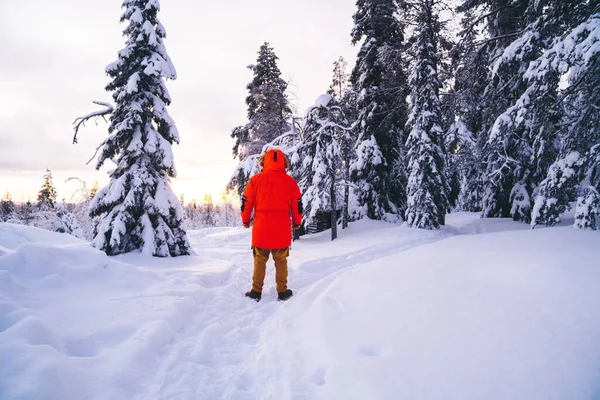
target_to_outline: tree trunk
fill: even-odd
[[[337,237],[337,214],[336,210],[335,191],[335,173],[332,168],[330,177],[331,179],[330,195],[331,203],[330,205],[331,209],[331,241],[335,240]]]
[[[348,227],[349,213],[348,209],[349,205],[349,184],[348,186],[349,178],[349,163],[347,162],[345,167],[346,171],[346,175],[345,178],[346,182],[344,196],[343,214],[342,219],[342,229],[346,229]]]

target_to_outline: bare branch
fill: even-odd
[[[77,144],[77,136],[79,129],[83,124],[84,127],[86,121],[92,118],[96,118],[96,125],[97,123],[97,119],[101,117],[107,122],[105,115],[110,115],[114,110],[113,106],[109,103],[98,101],[93,101],[93,103],[105,107],[105,109],[93,112],[81,117],[76,118],[74,122],[73,121],[74,127],[74,131],[75,131],[73,139],[73,144]]]
[[[84,187],[86,186],[86,182],[77,177],[70,177],[65,180],[65,183],[70,181],[75,180],[79,181],[82,185]]]
[[[96,156],[100,148],[105,145],[108,139],[108,138],[104,140],[100,145],[96,147],[94,155],[87,161],[86,165],[88,165]]]
[[[75,180],[80,182],[81,183],[81,187],[72,194],[71,199],[71,200],[76,202],[86,198],[88,197],[89,193],[86,186],[86,182],[81,179],[77,177],[70,177],[65,180],[65,182],[69,182]],[[75,197],[79,194],[79,198]]]

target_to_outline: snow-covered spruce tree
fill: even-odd
[[[476,22],[476,14],[472,9],[467,9],[462,16],[459,38],[450,56],[455,69],[454,84],[447,98],[452,99],[452,115],[456,121],[450,125],[445,135],[448,169],[454,169],[458,177],[460,187],[456,204],[456,209],[464,211],[480,212],[482,208],[483,180],[482,174],[483,148],[487,139],[487,132],[483,119],[486,112],[483,105],[487,102],[484,93],[488,80],[488,68],[489,64],[487,46],[480,49],[477,45],[478,37],[482,37],[481,28]]]
[[[67,204],[63,200],[63,203],[59,203],[55,204],[55,210],[54,226],[52,230],[62,233],[67,233],[73,235],[77,237],[84,238],[84,235],[80,227],[79,222],[76,216],[73,212],[69,211]]]
[[[304,141],[299,151],[302,164],[297,173],[300,177],[299,184],[303,195],[304,217],[303,223],[308,232],[310,227],[318,225],[318,220],[327,216],[332,230],[330,235],[333,241],[337,236],[337,215],[344,207],[344,188],[337,184],[347,179],[343,165],[343,155],[341,151],[341,144],[346,140],[348,128],[347,121],[339,104],[331,95],[325,94],[318,97],[314,105],[309,108],[305,114],[304,131]]]
[[[7,192],[1,200],[0,198],[0,221],[6,222],[12,218],[14,214],[15,210],[15,205],[9,192]]]
[[[63,223],[65,232],[68,232],[86,240],[92,240],[93,238],[94,227],[96,223],[90,216],[89,211],[89,206],[92,199],[92,191],[87,189],[87,185],[86,182],[76,177],[71,177],[64,182],[74,181],[78,181],[80,185],[78,189],[73,194],[67,211],[70,211],[73,215],[75,222],[70,221],[71,216],[62,216]],[[98,188],[98,184],[96,181],[92,188],[97,194]]]
[[[533,92],[527,88],[527,82],[523,79],[523,75],[530,61],[541,55],[545,48],[555,38],[547,36],[548,26],[553,25],[557,22],[552,16],[551,4],[554,0],[540,2],[529,2],[526,7],[522,21],[524,28],[506,48],[493,65],[492,76],[501,78],[509,70],[514,82],[511,89],[512,96],[524,94],[538,98],[535,102],[538,106],[529,108],[529,117],[525,118],[513,112],[520,107],[509,106],[494,122],[488,142],[488,163],[486,193],[486,206],[493,204],[497,199],[497,191],[489,189],[501,187],[504,192],[503,199],[508,194],[509,215],[516,221],[530,222],[534,191],[557,153],[556,131],[553,126],[557,121],[556,98],[556,84],[558,80],[558,74],[549,74],[546,78],[549,85],[543,89]],[[509,183],[510,186],[498,185],[497,181]],[[490,212],[490,208],[484,208],[484,216]],[[512,86],[506,83],[505,87]]]
[[[600,144],[595,144],[585,158],[583,163],[583,180],[580,184],[579,189],[579,194],[577,200],[574,226],[581,229],[587,229],[600,230]]]
[[[198,229],[199,227],[198,217],[199,213],[198,207],[195,198],[192,199],[188,204],[184,206],[184,222],[186,229]]]
[[[31,201],[29,197],[22,208],[20,215],[20,219],[23,220],[26,225],[30,225],[34,217],[35,207],[35,206]]]
[[[411,227],[430,229],[436,229],[445,224],[445,215],[448,210],[447,187],[444,175],[443,131],[441,124],[441,115],[439,95],[440,84],[437,74],[438,55],[437,50],[437,39],[440,29],[436,7],[441,3],[435,0],[419,0],[414,2],[414,19],[418,24],[414,32],[413,52],[415,60],[409,81],[411,90],[410,99],[410,113],[407,125],[410,131],[407,143],[408,155],[408,174],[406,224]]]
[[[236,226],[240,221],[236,207],[234,207],[234,200],[237,207],[237,205],[239,202],[237,198],[228,194],[226,191],[221,192],[220,203],[217,209],[218,218],[219,222],[217,226],[226,226],[224,227]]]
[[[53,182],[51,171],[47,169],[43,177],[44,182],[41,187],[38,193],[37,201],[37,205],[40,210],[44,210],[53,209],[56,202],[57,193]]]
[[[524,12],[523,22],[526,26],[505,49],[492,67],[492,76],[501,77],[507,70],[512,71],[514,83],[510,93],[520,95],[494,122],[488,142],[488,161],[486,193],[484,204],[484,216],[495,216],[490,206],[496,204],[499,198],[507,199],[508,215],[519,221],[530,222],[534,197],[539,190],[538,186],[545,177],[549,167],[556,158],[561,140],[560,117],[562,113],[558,95],[560,74],[558,70],[546,70],[542,77],[536,78],[537,84],[531,84],[532,79],[525,72],[529,63],[542,55],[546,49],[576,21],[581,18],[581,2],[574,2],[567,8],[563,1],[548,0],[539,2],[529,2]],[[580,16],[573,19],[573,13]]]
[[[277,65],[278,58],[269,43],[264,43],[259,50],[256,64],[247,67],[253,71],[254,77],[247,87],[249,93],[246,99],[246,103],[248,107],[248,123],[243,126],[238,126],[232,130],[231,137],[236,140],[233,150],[233,154],[240,162],[228,184],[229,190],[236,190],[240,196],[251,176],[258,172],[255,166],[255,157],[260,154],[265,146],[290,129],[289,121],[292,111],[286,94],[287,82],[281,78],[281,73]]]
[[[439,86],[440,126],[444,132],[441,143],[445,153],[444,170],[445,180],[448,186],[447,195],[449,206],[448,211],[457,210],[461,190],[462,172],[464,168],[462,153],[466,151],[466,146],[461,141],[468,138],[464,129],[455,130],[451,128],[457,125],[459,112],[458,108],[459,100],[456,91],[457,49],[456,41],[447,28],[447,22],[438,21],[435,28],[436,50],[437,59],[436,68],[437,79]],[[447,14],[452,11],[446,1],[437,0],[433,4],[434,12]],[[405,16],[411,17],[411,9],[422,7],[418,1],[405,1]],[[414,42],[417,35],[412,34],[408,42]],[[413,60],[407,57],[409,65]],[[413,22],[413,17],[408,20]],[[444,19],[449,19],[446,15]]]
[[[519,96],[524,90],[522,75],[530,56],[528,51],[514,58],[498,64],[494,71],[487,74],[485,89],[481,91],[480,71],[474,70],[462,75],[464,82],[471,84],[478,94],[469,100],[479,106],[479,128],[475,125],[466,127],[473,132],[478,144],[480,141],[480,134],[486,135],[486,142],[482,156],[485,169],[482,177],[484,189],[482,203],[483,217],[509,217],[511,209],[510,194],[519,178],[505,161],[501,140],[487,141],[496,118],[506,110]],[[502,59],[503,54],[507,54],[507,48],[515,38],[520,36],[527,24],[525,14],[529,1],[499,0],[463,0],[457,10],[466,13],[471,20],[463,30],[463,34],[470,33],[482,24],[483,39],[474,43],[475,56],[481,59],[483,68],[486,68],[496,60]],[[516,134],[506,138],[506,143],[513,144],[515,150],[529,151],[527,147],[519,147],[520,139]],[[477,74],[471,82],[467,79],[474,73]]]
[[[203,200],[203,203],[201,208],[202,216],[202,225],[205,227],[212,227],[216,226],[216,217],[215,206],[211,194],[206,194]]]
[[[357,11],[353,17],[352,43],[356,44],[363,39],[351,77],[353,88],[358,97],[357,101],[358,117],[354,125],[354,134],[357,139],[356,150],[356,158],[351,167],[352,178],[357,187],[356,192],[356,206],[352,211],[354,220],[366,216],[373,219],[383,219],[393,221],[401,219],[401,210],[406,200],[406,194],[398,177],[401,171],[399,148],[407,116],[406,101],[406,77],[399,61],[404,39],[404,27],[396,17],[398,6],[396,0],[357,0]]]
[[[556,160],[549,169],[546,177],[539,186],[532,215],[532,226],[538,224],[553,225],[560,221],[561,215],[569,208],[572,202],[577,200],[575,226],[581,228],[600,229],[600,129],[600,113],[597,108],[600,103],[600,11],[588,5],[589,17],[558,40],[538,59],[531,64],[525,76],[529,79],[530,87],[528,91],[547,90],[549,82],[554,83],[557,94],[556,103],[560,105],[560,119],[554,127],[561,130],[561,141],[559,154]],[[524,95],[517,104],[518,114],[527,117],[528,109],[536,106],[537,98]],[[563,77],[560,82],[547,80],[546,76],[552,76],[557,73]]]
[[[477,141],[473,132],[469,130],[466,124],[459,118],[445,133],[444,138],[446,153],[446,169],[453,169],[453,171],[446,173],[447,181],[449,176],[454,180],[451,184],[449,181],[450,191],[455,198],[456,203],[454,204],[449,200],[450,206],[456,210],[474,212],[481,212],[482,187],[481,172],[481,152],[483,147],[482,140]]]
[[[125,48],[119,51],[117,60],[106,68],[106,72],[114,79],[105,88],[110,91],[116,104],[110,118],[109,136],[101,145],[102,150],[95,165],[98,170],[107,160],[113,160],[117,165],[111,173],[109,184],[98,192],[90,204],[91,215],[99,218],[93,245],[110,255],[114,255],[138,250],[147,255],[163,257],[189,254],[189,243],[182,225],[183,212],[178,200],[171,188],[169,178],[177,176],[171,146],[174,142],[179,143],[179,136],[175,125],[165,108],[171,101],[163,79],[176,79],[176,72],[163,43],[167,33],[157,17],[159,6],[158,0],[124,0],[121,21],[129,21],[123,33],[127,39]]]
[[[327,92],[329,94],[337,101],[350,125],[358,118],[357,111],[357,99],[358,97],[352,86],[350,79],[350,75],[346,72],[347,68],[347,63],[341,55],[333,64],[332,84]]]
[[[73,214],[67,210],[66,205],[60,204],[56,201],[57,194],[53,181],[51,172],[48,168],[43,178],[44,182],[38,194],[36,211],[31,216],[32,225],[47,230],[64,233],[75,233],[79,234],[77,223]]]
[[[332,83],[327,93],[331,95],[333,98],[339,102],[343,98],[347,91],[351,89],[349,78],[347,71],[348,64],[341,55],[333,64],[333,76]]]
[[[357,97],[350,83],[349,76],[346,72],[347,63],[341,56],[334,64],[332,83],[327,93],[332,96],[337,105],[341,109],[341,113],[344,117],[346,126],[351,127],[357,117]],[[349,129],[339,140],[340,151],[342,156],[342,174],[344,181],[343,207],[342,216],[342,229],[347,228],[350,217],[349,212],[350,182],[350,166],[356,158],[356,155],[354,147],[357,141],[355,134],[356,130]]]

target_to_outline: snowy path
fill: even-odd
[[[600,281],[600,237],[597,232],[584,232],[565,227],[532,231],[525,225],[505,220],[481,220],[472,214],[452,214],[445,229],[435,232],[410,229],[374,221],[359,221],[340,233],[340,239],[330,242],[327,231],[294,242],[289,261],[289,284],[296,294],[288,303],[277,302],[272,261],[268,265],[263,298],[259,304],[242,297],[250,286],[252,267],[249,229],[210,229],[191,232],[190,237],[196,256],[171,259],[146,258],[135,254],[110,258],[69,236],[0,224],[0,398],[57,400],[194,399],[442,399],[588,399],[600,396],[600,295],[596,282]]]
[[[169,272],[169,279],[188,283],[189,291],[171,294],[196,299],[197,310],[184,325],[175,342],[170,344],[158,364],[158,373],[150,379],[143,392],[137,394],[136,399],[161,398],[242,398],[247,399],[254,398],[249,393],[260,393],[256,398],[277,397],[277,391],[269,392],[269,382],[256,382],[263,369],[289,369],[289,360],[284,360],[274,365],[260,365],[259,361],[273,351],[269,343],[287,322],[286,304],[277,302],[274,284],[274,270],[270,260],[263,299],[257,304],[241,296],[249,287],[252,268],[252,262],[248,231],[232,235],[229,228],[209,235],[206,231],[195,232],[190,238],[194,249],[200,255],[215,259],[222,259],[232,263],[231,274],[207,291],[203,273],[196,278],[194,271]],[[313,248],[328,240],[327,233],[294,244],[290,261],[290,286],[295,292],[294,301],[309,307],[313,300],[337,279],[350,269],[371,261],[412,248],[446,238],[448,234],[423,231],[411,231],[412,235],[397,236],[391,233],[399,227],[389,226],[390,232],[379,232],[379,245],[361,245],[345,239],[331,256],[324,257]],[[294,398],[304,397],[301,393],[289,394]]]

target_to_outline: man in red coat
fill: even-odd
[[[276,286],[278,294],[278,300],[287,300],[293,295],[292,291],[287,288],[287,259],[292,239],[292,229],[299,229],[302,219],[302,202],[300,190],[295,180],[285,172],[290,166],[289,160],[280,149],[273,149],[266,152],[259,160],[262,172],[252,177],[245,189],[242,197],[241,210],[243,226],[249,229],[253,210],[254,212],[252,235],[252,246],[254,258],[254,269],[252,281],[252,290],[244,295],[260,302],[266,270],[266,265],[270,253],[273,257],[276,270]]]

